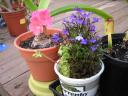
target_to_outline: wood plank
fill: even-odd
[[[24,91],[22,91],[22,88],[25,88],[25,86],[21,87],[19,87],[19,89],[15,90],[14,87],[15,84],[13,84],[17,81],[18,82],[18,81],[23,81],[24,80],[21,80],[21,78],[24,74],[20,76],[17,75],[22,74],[21,73],[17,73],[15,76],[15,72],[20,71],[18,70],[14,67],[14,69],[10,69],[12,68],[9,69],[11,70],[7,71],[9,67],[7,68],[6,69],[7,66],[2,66],[1,68],[3,69],[1,73],[2,74],[2,76],[6,76],[6,77],[2,77],[1,80],[1,82],[6,86],[4,86],[7,91],[12,93],[9,93],[13,96],[20,96],[22,95],[15,95],[17,94],[20,92],[17,93],[17,90],[21,91],[22,93],[23,95],[22,96],[26,96],[23,94],[27,94],[26,93],[26,91],[28,92],[29,93],[29,91],[28,91],[26,90],[29,90],[30,89],[27,89]],[[27,79],[24,75],[23,79],[25,80],[29,79],[28,78]],[[13,88],[9,86],[11,85],[9,84],[12,84]],[[21,61],[19,61],[16,63],[15,64],[20,65],[17,63]],[[25,66],[19,68],[22,68],[27,69],[23,67]],[[18,83],[16,84],[21,84],[22,85],[20,82]],[[18,77],[19,78],[16,78],[16,76],[19,76]],[[24,83],[28,82],[26,81],[24,81]],[[2,73],[4,73],[5,71],[5,74],[4,75]],[[10,81],[10,82],[7,80],[12,80]],[[10,63],[6,64],[8,65]],[[14,60],[13,62],[15,62]],[[13,68],[14,65],[12,67]],[[23,70],[22,72],[24,72]],[[13,78],[15,78],[17,79],[15,79]],[[13,80],[11,79],[13,79],[15,80]],[[5,68],[2,68],[3,67]]]
[[[10,43],[9,42],[4,44],[8,45],[6,46],[8,47],[6,51],[2,52],[2,54],[0,54],[0,66],[4,65],[10,61],[13,61],[11,60],[18,58],[16,57],[20,57],[20,55],[17,49],[14,47],[13,43],[12,39]]]
[[[2,68],[3,66],[3,71],[0,71],[0,82],[2,77],[3,78],[2,81],[4,85],[4,87],[11,95],[12,96],[33,96],[29,94],[30,92],[30,91],[27,85],[27,81],[29,76],[29,73],[28,72],[24,74],[22,73],[27,71],[26,70],[27,69],[28,70],[29,69],[25,68],[25,65],[22,65],[17,67],[16,65],[20,65],[22,61],[23,60],[19,61],[21,60],[19,59],[17,63],[13,65],[13,63],[16,62],[11,60],[15,59],[20,58],[17,54],[18,57],[16,58],[9,59],[12,61],[11,66],[9,63],[11,62],[7,63],[8,62],[3,62],[1,67]],[[106,11],[114,16],[115,23],[116,27],[115,25],[115,31],[118,32],[122,32],[128,28],[128,23],[127,25],[128,19],[128,15],[127,11],[128,7],[121,1],[119,3],[117,2],[116,4],[112,5],[114,3],[110,3],[106,4],[106,3],[111,1],[105,0],[103,4],[102,0],[92,0],[94,1],[87,0],[87,2],[92,2],[96,1],[94,5],[92,6],[98,7],[102,8],[101,9]],[[60,28],[61,24],[60,22],[61,22],[60,20],[68,15],[69,14],[64,15],[64,14],[61,16],[55,17],[54,26],[55,26]],[[65,1],[63,0],[56,0],[57,2],[61,2],[59,3],[58,4],[53,6],[53,7],[56,6],[62,6],[63,4],[63,2],[61,1]],[[15,55],[18,52],[15,52],[13,48],[12,47],[12,49],[8,51],[8,52],[12,50],[13,49],[14,54],[13,53],[9,53]],[[103,27],[99,27],[99,31],[103,33]],[[102,21],[99,25],[99,26],[103,26],[103,22]],[[21,69],[22,70],[17,70],[19,69],[17,68],[24,68],[25,70]],[[4,82],[5,79],[9,79],[9,81]],[[12,68],[7,67],[6,69],[6,64]],[[19,71],[21,71],[18,74],[16,73]],[[102,5],[106,7],[101,7],[99,6],[103,6]],[[121,5],[119,6],[117,8],[117,5]],[[56,4],[54,1],[53,4]],[[110,4],[110,7],[107,6]],[[83,1],[85,0],[81,0],[79,1]],[[4,56],[7,54],[6,52]],[[5,58],[2,60],[6,60]],[[5,65],[4,67],[3,65],[4,63]],[[67,3],[64,2],[66,5]],[[8,57],[11,55],[6,56]],[[71,1],[73,0],[68,0]],[[115,2],[117,1],[112,1]],[[1,54],[0,57],[2,56]],[[12,78],[9,77],[11,76]],[[7,70],[7,74],[6,72]],[[17,87],[18,85],[18,89]],[[4,76],[6,77],[3,77]]]
[[[114,29],[115,31],[113,32],[118,33],[126,31],[127,28],[128,30],[128,23],[127,25],[128,20],[127,16],[128,18],[128,12],[127,14],[128,7],[125,7],[118,10],[118,11],[114,13],[113,11],[111,15],[114,17],[114,22],[115,20],[114,25]],[[104,30],[103,26],[100,30],[100,32]],[[103,25],[103,22],[102,23]],[[100,22],[100,24],[101,24],[101,23]]]
[[[29,72],[26,72],[26,73],[13,80],[8,83],[3,85],[3,86],[6,90],[11,96],[33,96],[31,92],[28,87],[28,82],[27,84],[29,76]]]
[[[21,58],[17,58],[14,62],[14,60],[7,63],[6,66],[2,66],[0,69],[0,83],[2,84],[6,83],[15,78],[27,71],[28,71],[28,68],[26,64],[25,64],[23,59]]]
[[[116,23],[118,20],[119,22],[119,20],[121,17],[127,19],[127,15],[125,18],[124,15],[128,14],[126,12],[128,7],[128,3],[124,2],[121,3],[122,2],[117,2],[117,4],[113,5],[115,6],[111,7],[112,8],[109,7],[100,7],[102,6],[98,7],[100,6],[96,7],[99,9],[102,8],[102,10],[106,10],[106,12],[110,14],[114,17],[115,23],[115,25],[117,24],[118,25],[118,23]],[[100,20],[102,21],[97,24],[97,28],[98,32],[102,34],[103,36],[104,34],[104,25],[103,20]],[[64,26],[59,26],[62,25],[62,22],[60,21],[58,22],[55,24],[54,23],[54,27],[58,28],[62,28]],[[119,30],[118,31],[118,27],[119,26],[115,26],[115,32],[116,30],[117,34],[119,32],[124,32]],[[116,5],[119,4],[121,5],[119,6],[118,7],[117,9],[114,9],[113,8],[114,7],[115,8],[118,6]],[[123,28],[125,27],[121,28],[119,29],[125,29]],[[103,6],[107,4],[105,2],[105,4]],[[127,24],[123,25],[126,26],[126,25]],[[126,30],[126,27],[125,28]]]
[[[8,92],[4,89],[2,85],[0,83],[0,96],[10,96]]]
[[[109,3],[111,1],[106,0],[108,1],[104,0],[95,0],[91,1],[91,2],[87,0],[88,1],[84,4],[89,5],[90,5],[94,7],[98,7],[104,5],[105,3]],[[56,27],[54,26],[55,24],[56,23],[64,18],[68,17],[72,12],[67,12],[65,13],[64,13],[60,15],[58,15],[53,18],[54,19],[53,23],[54,23],[53,27]],[[82,2],[82,4],[83,4],[83,3]],[[59,7],[60,7],[60,6],[59,5]]]
[[[1,59],[0,60],[2,64],[1,63],[0,72],[0,76],[1,74],[0,79],[1,77],[0,81],[3,85],[4,83],[8,82],[14,78],[15,78],[28,70],[28,69],[23,60],[18,53],[18,52],[15,47],[11,44],[13,41],[12,39],[11,43],[9,40],[8,43],[10,44],[9,48],[10,46],[9,50],[5,51],[5,55],[7,56],[4,56],[5,58]],[[7,54],[7,51],[8,53],[9,51],[13,53]],[[8,58],[10,59],[6,60],[6,58]]]
[[[105,11],[111,14],[111,13],[115,12],[114,13],[120,9],[126,7],[128,5],[127,2],[122,0],[123,1],[114,1],[105,3],[104,5],[99,7],[98,9],[104,10]]]
[[[59,25],[62,25],[62,21],[61,20],[65,18],[69,16],[71,13],[72,12],[67,12],[69,13],[60,14],[62,15],[55,16],[55,19],[53,27],[57,28],[61,28],[64,27]],[[104,0],[106,1],[103,0],[96,3],[95,1],[94,4],[90,5],[92,6],[96,8],[97,8],[105,4],[111,2],[107,0],[108,1]],[[60,23],[60,21],[61,21],[61,22]],[[66,16],[66,17],[65,17],[65,16]]]

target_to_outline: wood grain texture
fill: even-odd
[[[0,42],[4,42],[8,45],[8,49],[5,51],[0,53],[0,82],[6,91],[12,96],[32,96],[32,95],[28,87],[28,84],[27,84],[29,76],[29,70],[23,59],[20,55],[17,49],[14,47],[13,42],[15,38],[10,36],[8,33],[6,28],[2,30],[0,30]],[[110,14],[114,17],[115,25],[115,33],[123,32],[128,29],[128,11],[127,13],[128,7],[128,3],[125,2],[125,0],[118,0],[114,1],[108,0],[52,0],[51,5],[50,3],[49,9],[52,10],[60,7],[65,5],[72,4],[80,3],[90,5],[94,7],[98,8],[105,11]],[[53,27],[59,28],[62,28],[62,19],[68,17],[71,12],[68,12],[55,17],[54,16]],[[97,26],[99,34],[102,35],[100,34],[104,35],[104,24],[102,18],[101,20]]]

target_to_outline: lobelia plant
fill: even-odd
[[[60,63],[59,69],[60,73],[67,77],[80,79],[78,78],[86,78],[96,74],[100,69],[101,67],[99,66],[100,62],[100,59],[99,59],[102,55],[102,47],[100,46],[101,44],[101,37],[97,34],[96,29],[95,23],[96,23],[100,20],[96,17],[91,17],[91,14],[93,13],[85,12],[84,10],[77,8],[74,10],[78,12],[74,14],[73,14],[68,18],[63,21],[64,28],[62,33],[63,35],[61,36],[58,34],[57,33],[53,35],[52,39],[54,43],[59,44],[60,44],[59,52],[58,52],[60,56],[59,65]]]

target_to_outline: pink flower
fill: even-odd
[[[39,35],[42,31],[43,33],[43,26],[46,26],[47,27],[51,25],[52,23],[52,17],[50,15],[48,10],[46,9],[44,10],[38,10],[33,12],[31,18],[30,19],[30,23],[29,28],[31,32],[33,32],[34,35]]]

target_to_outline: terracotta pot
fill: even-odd
[[[19,11],[9,12],[3,12],[1,13],[7,25],[8,30],[11,36],[17,36],[27,31],[27,24],[25,16],[26,12],[25,8],[23,8]]]
[[[35,53],[36,49],[28,49],[22,48],[19,46],[20,42],[26,40],[26,39],[31,37],[33,36],[32,32],[26,32],[28,33],[24,33],[19,36],[15,39],[14,44],[18,50],[19,50],[21,54],[24,58],[30,69],[30,71],[34,79],[40,81],[49,81],[54,80],[58,77],[57,76],[54,71],[54,62],[53,62],[50,60],[44,57],[36,58],[32,56]],[[58,53],[57,55],[58,49],[57,47],[49,47],[51,48],[37,49],[41,52],[46,56],[50,58],[55,61],[58,59]],[[60,30],[58,29],[48,29],[47,33],[50,34],[52,34],[56,32],[60,32]]]

